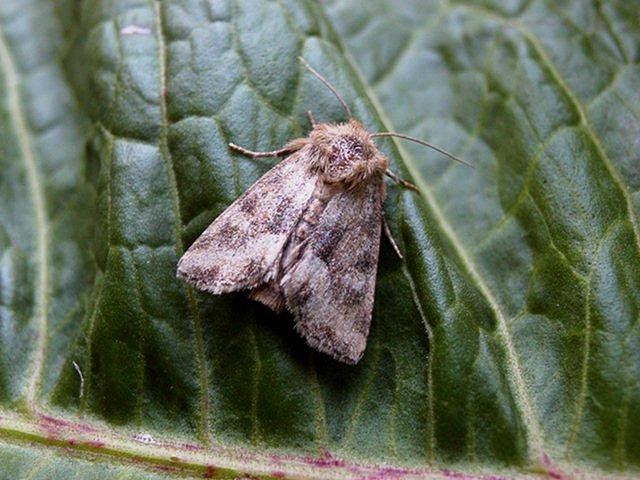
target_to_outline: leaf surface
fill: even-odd
[[[318,478],[576,474],[596,477],[637,472],[640,461],[640,392],[637,380],[640,373],[639,134],[638,5],[613,1],[411,2],[333,0],[328,2],[239,0],[230,2],[102,0],[44,2],[11,0],[0,3],[0,451],[9,478],[194,476],[224,478],[243,474]],[[418,183],[420,195],[391,185],[384,210],[406,259],[400,262],[383,238],[372,329],[365,357],[356,367],[342,365],[310,350],[292,329],[291,316],[274,314],[240,294],[200,295],[174,277],[177,259],[205,227],[276,161],[238,157],[226,147],[230,141],[254,150],[271,150],[308,131],[307,109],[320,121],[343,121],[339,102],[297,62],[300,54],[335,84],[358,118],[373,131],[394,130],[426,139],[476,164],[473,171],[411,144],[380,140],[395,172]]]

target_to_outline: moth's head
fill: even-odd
[[[385,171],[387,164],[386,159],[376,147],[370,135],[357,120],[351,119],[347,122],[339,124],[318,124],[310,134],[311,142],[320,153],[317,166],[322,172],[324,179],[329,183],[358,183],[375,173]]]

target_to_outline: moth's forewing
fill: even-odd
[[[373,176],[353,190],[342,189],[329,200],[314,229],[309,236],[301,257],[282,278],[281,283],[288,308],[293,312],[296,318],[296,328],[312,347],[346,363],[357,363],[365,348],[370,325],[374,298],[382,219],[382,204],[384,197],[384,185],[381,176]]]
[[[286,158],[262,177],[219,216],[190,247],[181,258],[178,265],[178,276],[193,284],[196,288],[218,294],[253,287],[271,279],[274,274],[274,267],[284,246],[302,214],[316,184],[316,176],[307,169],[305,148]]]

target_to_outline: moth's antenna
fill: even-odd
[[[352,116],[350,109],[344,100],[340,95],[332,84],[318,72],[308,64],[308,63],[303,57],[298,57],[300,61],[306,69],[321,81],[337,98],[341,104],[347,115],[350,120]]]
[[[446,151],[428,142],[412,137],[403,134],[392,132],[380,132],[371,134],[371,137],[392,136],[408,140],[414,142],[432,149],[448,157],[453,160],[468,166],[474,169],[474,166],[466,161],[461,159]]]

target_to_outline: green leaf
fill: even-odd
[[[0,5],[0,458],[4,478],[100,478],[231,477],[396,478],[499,475],[595,477],[638,474],[640,463],[640,330],[640,135],[639,4],[614,0],[394,2],[390,0],[275,1],[119,0],[4,0]],[[229,140],[252,149],[273,149],[308,131],[307,109],[323,122],[344,120],[338,101],[297,62],[300,54],[334,84],[370,131],[394,130],[426,139],[477,165],[473,171],[417,146],[385,139],[379,142],[395,172],[419,184],[420,195],[390,185],[385,211],[405,259],[401,262],[383,239],[372,329],[364,359],[355,367],[342,365],[310,350],[293,330],[290,314],[275,315],[242,294],[200,295],[175,278],[176,259],[204,228],[276,161],[247,159],[229,152]]]

